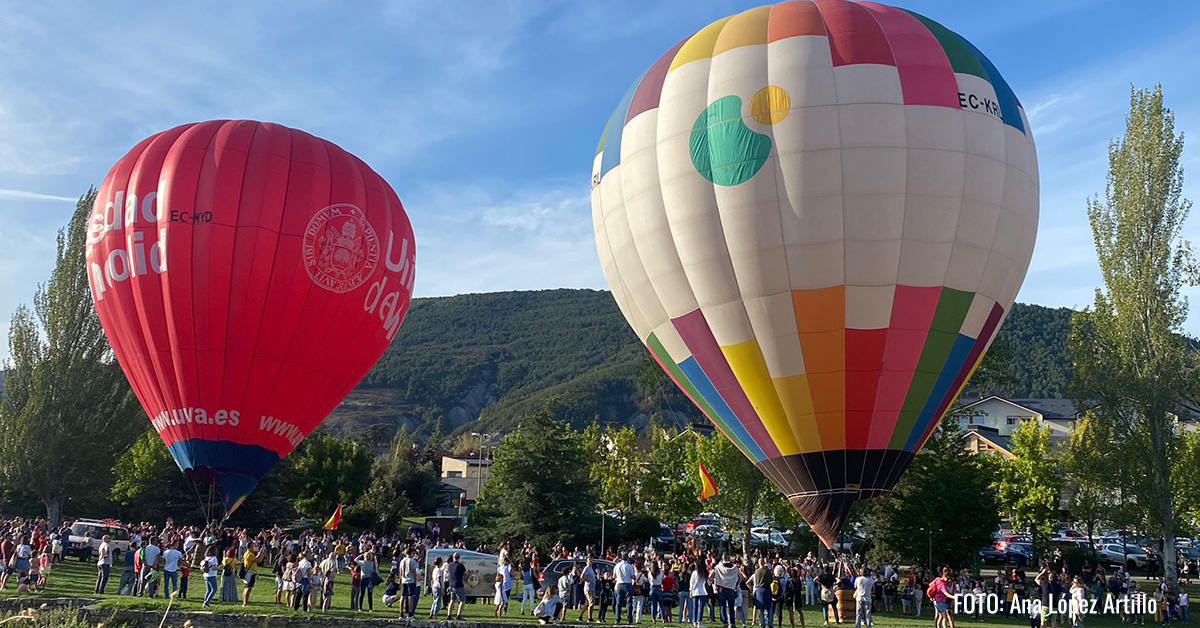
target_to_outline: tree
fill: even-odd
[[[368,525],[380,524],[385,531],[399,529],[405,516],[431,513],[437,508],[440,491],[440,481],[431,460],[425,460],[424,452],[418,449],[411,433],[403,426],[396,434],[387,452],[375,459],[371,469],[371,485],[352,510],[351,517]]]
[[[113,468],[114,483],[111,492],[112,498],[127,511],[123,516],[128,520],[139,521],[164,521],[168,516],[180,521],[192,521],[202,519],[204,515],[195,494],[191,481],[184,475],[159,436],[154,431],[147,431],[125,452],[119,456]]]
[[[643,507],[638,495],[644,473],[644,456],[637,446],[637,431],[632,427],[609,427],[601,432],[598,422],[593,422],[585,431],[583,441],[589,445],[589,474],[599,500],[607,508],[614,508],[627,512],[641,511]]]
[[[674,524],[690,520],[701,511],[701,504],[698,499],[700,492],[700,480],[697,461],[698,442],[703,438],[691,430],[675,434],[659,427],[651,430],[651,449],[643,482],[642,498],[650,511],[656,513],[662,521]]]
[[[308,517],[320,519],[328,517],[339,504],[352,505],[366,490],[371,480],[371,459],[366,449],[349,439],[342,439],[326,434],[315,434],[306,439],[292,456],[293,466],[288,482],[287,493],[291,495],[297,512]]]
[[[1082,403],[1093,402],[1097,417],[1110,423],[1117,439],[1131,446],[1148,480],[1141,501],[1151,527],[1170,548],[1176,535],[1176,522],[1182,508],[1172,482],[1171,465],[1179,445],[1177,417],[1184,398],[1198,391],[1195,366],[1181,331],[1188,310],[1180,288],[1195,283],[1196,270],[1189,243],[1180,238],[1191,204],[1182,197],[1183,174],[1180,162],[1184,137],[1174,131],[1174,113],[1164,105],[1161,84],[1151,90],[1132,89],[1124,137],[1109,142],[1109,167],[1104,198],[1092,197],[1086,202],[1104,287],[1096,290],[1094,306],[1073,316],[1070,342],[1075,364],[1072,395]],[[1177,580],[1175,552],[1164,551],[1166,576],[1173,587]]]
[[[1093,412],[1087,411],[1077,420],[1067,445],[1062,464],[1069,507],[1072,520],[1083,524],[1091,541],[1100,526],[1106,524],[1124,528],[1128,526],[1127,504],[1136,502],[1136,494],[1130,492],[1131,484],[1127,470],[1137,462],[1128,458],[1128,447],[1115,438],[1110,423],[1099,419]]]
[[[969,566],[978,547],[988,544],[1000,519],[995,488],[996,464],[991,456],[970,454],[965,447],[966,433],[959,427],[956,415],[948,414],[888,495],[862,503],[866,522],[872,531],[874,558],[890,558],[906,564],[923,565],[930,569],[936,565]]]
[[[598,537],[599,516],[594,512],[598,501],[593,492],[581,436],[553,416],[555,406],[552,400],[540,411],[526,416],[514,431],[503,438],[494,455],[490,478],[480,496],[476,510],[471,514],[466,532],[471,540],[495,545],[504,540],[515,542],[529,540],[539,547],[549,548],[559,541],[587,543]]]
[[[1011,452],[1015,458],[1001,462],[997,484],[999,505],[1010,514],[1010,519],[1014,527],[1029,530],[1035,555],[1044,551],[1059,516],[1059,507],[1062,493],[1063,481],[1058,472],[1058,458],[1050,446],[1050,427],[1044,427],[1034,420],[1025,420],[1013,431]]]
[[[60,520],[65,503],[71,498],[108,494],[112,477],[103,471],[112,469],[117,454],[128,448],[145,429],[140,410],[124,376],[114,358],[92,303],[84,255],[88,220],[95,197],[94,189],[80,199],[66,228],[58,233],[56,263],[47,283],[38,285],[31,309],[23,305],[14,313],[9,334],[10,360],[5,366],[4,386],[6,393],[0,407],[0,468],[10,485],[26,488],[42,499],[52,526]]]
[[[772,519],[785,526],[799,518],[790,503],[740,451],[726,438],[718,433],[710,437],[698,439],[697,459],[704,463],[718,489],[718,494],[706,500],[702,506],[739,522],[738,530],[741,534],[741,546],[747,549],[750,545],[750,530],[757,515]],[[699,484],[697,483],[695,496],[699,496]]]

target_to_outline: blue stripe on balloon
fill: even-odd
[[[960,333],[956,339],[939,375],[913,428],[910,433],[903,450],[913,451],[931,422],[937,418],[933,416],[950,390],[958,374],[975,343],[975,339]]]
[[[275,452],[260,446],[236,443],[229,441],[214,441],[202,439],[188,439],[173,443],[167,447],[181,469],[192,471],[192,475],[201,479],[215,479],[221,490],[221,496],[227,510],[250,494],[263,476],[279,462],[280,458]]]
[[[730,430],[731,434],[752,456],[752,462],[758,462],[764,460],[766,456],[741,423],[710,381],[693,356],[689,357],[678,364],[680,369],[696,389],[703,399],[709,403]]]
[[[633,84],[621,100],[609,121],[605,138],[605,144],[601,158],[600,176],[602,180],[605,174],[620,163],[620,150],[626,114],[633,97],[645,74],[644,72]]]
[[[1011,126],[1025,134],[1026,130],[1019,109],[1019,104],[1015,95],[1006,81],[988,58],[972,44],[963,39],[983,66],[996,93],[1004,124]]]

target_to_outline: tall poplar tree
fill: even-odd
[[[1096,417],[1110,423],[1116,438],[1132,447],[1146,480],[1146,493],[1138,496],[1153,530],[1164,539],[1166,576],[1173,585],[1177,581],[1176,558],[1173,549],[1177,517],[1183,507],[1172,485],[1171,464],[1180,442],[1177,417],[1183,400],[1196,392],[1194,367],[1181,327],[1187,315],[1187,304],[1179,290],[1194,283],[1195,269],[1189,244],[1180,237],[1191,204],[1182,197],[1183,173],[1180,163],[1184,135],[1175,133],[1173,112],[1164,106],[1161,84],[1150,90],[1132,89],[1124,137],[1109,142],[1109,173],[1104,196],[1088,199],[1087,209],[1104,286],[1096,291],[1094,306],[1073,316],[1071,339],[1075,367],[1072,393],[1083,407],[1093,406]]]
[[[48,281],[36,289],[32,309],[23,305],[13,315],[9,335],[10,359],[5,366],[4,399],[0,406],[0,468],[10,484],[34,492],[44,502],[51,524],[59,521],[68,498],[108,493],[112,479],[111,470],[118,454],[127,449],[146,428],[141,411],[111,351],[92,304],[84,256],[87,223],[95,196],[94,189],[80,199],[66,228],[58,233],[56,263]]]

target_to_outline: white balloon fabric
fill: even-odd
[[[981,359],[1017,295],[1032,256],[1038,221],[1038,173],[1033,139],[1022,106],[990,61],[965,39],[923,16],[872,2],[817,0],[763,6],[715,22],[671,48],[630,87],[606,126],[593,163],[592,202],[596,241],[605,276],[626,319],[666,371],[707,417],[779,487],[829,546],[854,500],[887,493],[930,435]]]

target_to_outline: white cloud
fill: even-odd
[[[446,295],[467,292],[574,287],[600,288],[605,286],[597,259],[591,220],[590,202],[585,184],[571,186],[552,181],[539,188],[529,187],[514,189],[498,184],[465,186],[446,190],[416,190],[406,201],[418,243],[418,270],[416,288],[418,296]]]
[[[75,203],[79,198],[68,197],[21,190],[0,188],[0,199],[17,200],[30,200],[51,201]]]

